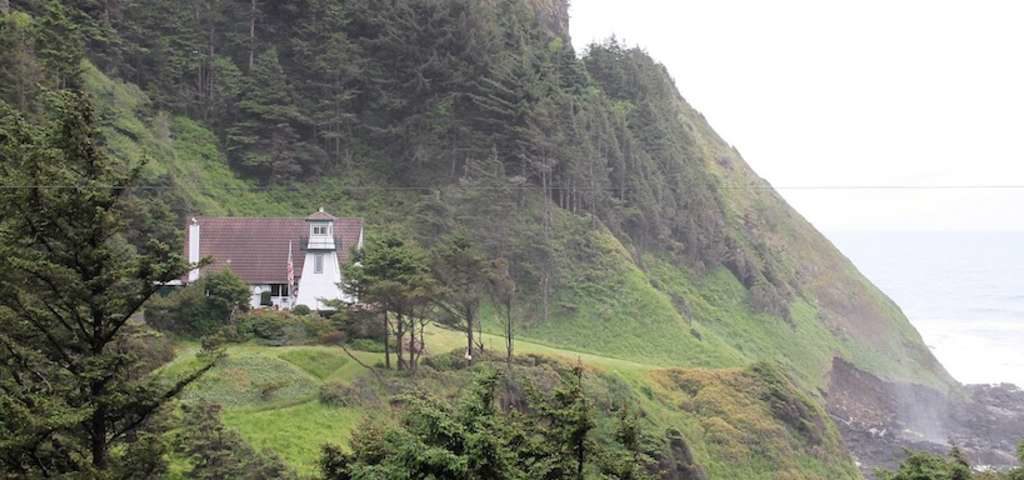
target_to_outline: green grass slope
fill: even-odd
[[[628,361],[521,341],[515,346],[523,364],[531,364],[521,374],[543,379],[550,365],[566,366],[579,362],[586,366],[589,394],[598,408],[626,403],[644,413],[646,430],[657,435],[670,428],[682,432],[700,465],[705,467],[710,478],[777,479],[851,479],[860,478],[823,410],[787,379],[780,369],[764,364],[742,369],[666,369],[650,364]],[[374,377],[334,347],[271,347],[247,344],[228,347],[228,358],[185,392],[185,399],[213,401],[225,405],[224,421],[258,449],[271,449],[305,477],[315,475],[320,446],[327,443],[345,446],[353,430],[368,418],[393,418],[385,390],[378,386]],[[417,379],[388,374],[388,380],[421,393],[448,398],[471,378],[474,371],[436,369],[425,365]],[[428,354],[445,357],[450,349],[459,349],[463,340],[461,333],[432,327],[426,334]],[[316,392],[325,382],[352,386],[353,406],[339,407],[319,403]],[[195,346],[185,346],[176,361],[161,371],[170,377],[195,360]],[[487,334],[483,340],[488,349],[499,349],[504,339]],[[379,361],[381,354],[356,352],[364,363]],[[611,415],[602,418],[598,430],[610,428]],[[267,385],[280,387],[268,396]]]
[[[674,425],[691,440],[699,462],[716,478],[856,478],[827,418],[812,436],[772,415],[772,381],[749,367],[765,360],[779,365],[795,379],[796,394],[807,395],[808,415],[820,415],[820,400],[813,392],[824,384],[832,357],[839,355],[884,378],[947,386],[951,382],[896,306],[869,283],[770,189],[754,189],[750,195],[726,195],[727,226],[736,238],[761,238],[734,248],[776,248],[777,268],[805,281],[788,306],[788,318],[759,312],[749,289],[727,268],[700,269],[661,254],[640,251],[591,218],[553,207],[551,214],[553,255],[550,260],[559,282],[549,301],[549,318],[542,319],[538,291],[525,286],[515,308],[521,351],[581,360],[603,374],[619,377],[657,425]],[[365,217],[371,236],[380,230],[418,231],[416,212],[439,192],[366,189],[388,184],[367,171],[333,172],[314,182],[261,186],[237,176],[230,168],[214,134],[200,124],[182,116],[148,113],[146,96],[134,86],[112,80],[86,64],[85,84],[98,100],[109,150],[123,159],[148,160],[147,181],[170,188],[194,214],[255,216],[304,215],[321,205],[337,214]],[[237,347],[228,362],[185,396],[224,403],[226,421],[257,447],[275,449],[302,472],[312,473],[320,442],[342,442],[367,412],[358,408],[339,409],[318,404],[315,393],[324,382],[349,382],[363,373],[334,350],[307,348],[269,350],[262,347]],[[690,120],[706,158],[727,158],[706,166],[719,182],[748,184],[761,182],[696,115]],[[484,218],[480,230],[502,222],[516,226],[538,226],[544,214],[538,202],[527,200],[498,220]],[[538,233],[509,230],[512,247],[528,250]],[[440,351],[457,347],[462,341],[449,333],[431,340]],[[485,328],[499,332],[498,320],[485,308]],[[679,375],[696,378],[679,384]]]
[[[666,366],[737,367],[759,360],[779,361],[793,368],[808,385],[819,385],[836,354],[881,377],[945,387],[953,382],[897,307],[872,285],[818,233],[768,188],[723,190],[733,238],[756,239],[735,249],[775,247],[775,269],[805,280],[788,306],[789,319],[758,312],[749,289],[722,267],[700,272],[666,256],[638,252],[599,224],[554,207],[551,262],[557,274],[557,289],[552,292],[547,321],[542,321],[537,290],[524,289],[521,314],[530,340],[628,359],[640,359]],[[109,149],[120,157],[136,160],[146,159],[154,182],[170,182],[190,213],[209,215],[269,216],[302,215],[322,206],[338,214],[365,217],[371,235],[382,230],[417,231],[419,219],[412,214],[435,193],[369,188],[389,185],[363,170],[329,174],[316,182],[260,186],[233,173],[212,132],[186,117],[159,114],[145,119],[146,96],[132,85],[109,79],[89,65],[84,78],[110,121],[106,128]],[[726,159],[708,163],[707,169],[725,185],[764,184],[684,101],[680,106],[705,157]],[[538,233],[530,230],[543,220],[539,202],[530,201],[509,214],[510,235],[527,249]],[[470,228],[489,229],[494,219],[486,219]]]

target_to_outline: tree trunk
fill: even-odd
[[[426,323],[425,321],[420,327],[420,331],[419,338],[420,342],[419,345],[420,349],[417,353],[417,362],[422,355],[425,350],[425,336],[424,334]]]
[[[250,73],[254,67],[255,47],[256,38],[255,34],[257,10],[257,0],[251,0],[250,21],[250,29],[249,61],[248,63]]]
[[[10,5],[9,0],[0,0],[0,14],[5,14],[9,13],[10,7]]]
[[[474,341],[473,322],[472,313],[470,308],[466,308],[464,312],[466,316],[466,326],[467,344],[466,357],[469,364],[472,365],[474,360]]]
[[[513,352],[513,329],[511,313],[511,302],[510,300],[505,304],[506,314],[506,335],[507,357],[507,363],[511,363]]]
[[[405,325],[403,315],[401,312],[396,312],[396,333],[395,331],[396,339],[396,357],[397,361],[396,366],[398,370],[403,370],[405,361],[403,354],[403,343],[405,331]]]
[[[476,312],[474,312],[474,317],[477,328],[477,334],[476,339],[478,351],[481,355],[485,352],[485,348],[483,340],[482,323],[482,319],[475,319]]]
[[[101,403],[92,414],[90,429],[91,443],[91,454],[93,467],[100,471],[105,471],[108,467],[107,434],[107,409],[105,405]],[[91,395],[94,400],[103,394],[104,389],[101,384],[94,383],[91,389]]]
[[[416,372],[416,320],[412,320],[410,323],[409,340],[409,368],[412,372]]]
[[[385,365],[386,369],[391,369],[390,354],[389,337],[390,323],[388,317],[388,313],[385,308],[383,317],[384,319],[384,343],[385,361]]]
[[[214,92],[214,73],[215,39],[215,31],[212,21],[208,33],[208,47],[207,72],[207,80],[205,89],[206,91],[205,95],[207,99],[206,106],[204,110],[204,119],[209,120],[210,114],[215,105]]]

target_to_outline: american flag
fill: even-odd
[[[294,290],[295,286],[294,275],[294,269],[292,251],[292,243],[290,240],[289,245],[287,265],[287,278],[288,286],[293,298],[297,296]]]

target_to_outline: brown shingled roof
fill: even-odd
[[[293,265],[296,278],[301,276],[309,229],[305,219],[298,218],[197,217],[196,221],[200,224],[200,258],[210,257],[214,260],[203,272],[220,271],[228,267],[248,284],[271,284],[287,282],[287,265],[289,240],[292,244]],[[338,218],[334,220],[335,241],[341,264],[346,265],[350,258],[353,247],[358,244],[362,230],[362,219]],[[188,237],[186,233],[185,249],[186,259],[189,250]]]
[[[306,220],[335,220],[338,218],[326,212],[321,208],[319,211],[312,214],[307,217],[306,216]]]

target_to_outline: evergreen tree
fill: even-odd
[[[14,12],[0,16],[0,48],[4,53],[0,58],[0,99],[7,101],[23,112],[28,112],[32,103],[37,99],[39,85],[45,84],[47,74],[35,53],[35,37],[37,29],[33,26],[31,16],[21,12]]]
[[[402,355],[406,333],[410,335],[409,345],[415,347],[413,314],[417,307],[428,303],[433,297],[436,290],[427,265],[426,255],[416,247],[395,236],[389,236],[380,240],[372,241],[360,252],[357,260],[346,271],[347,290],[355,292],[363,304],[376,306],[382,315],[384,327],[385,364],[388,369],[391,365],[389,336],[392,332],[397,340],[397,368],[416,367],[413,363],[406,363]]]
[[[433,255],[432,268],[433,274],[441,287],[437,302],[456,319],[465,332],[467,341],[466,358],[471,365],[474,358],[474,328],[479,321],[478,314],[481,302],[486,292],[487,282],[491,275],[488,262],[464,235],[456,234],[437,246]]]
[[[152,238],[145,253],[138,253],[125,239],[124,200],[139,177],[141,165],[123,165],[100,150],[92,105],[80,94],[64,93],[51,97],[52,119],[40,128],[32,125],[0,101],[0,183],[10,188],[0,189],[0,287],[5,293],[0,299],[0,391],[0,459],[7,471],[28,477],[132,471],[130,452],[155,437],[140,436],[160,407],[212,366],[212,361],[170,386],[153,379],[131,378],[139,357],[133,352],[113,347],[127,334],[126,326],[163,283],[180,277],[189,268],[169,247]]]
[[[292,87],[279,61],[277,50],[273,48],[258,55],[239,103],[240,119],[228,130],[229,152],[240,167],[264,178],[274,179],[291,178],[301,175],[306,167],[314,172],[322,162],[322,150],[300,141],[297,129],[308,120],[296,108]]]
[[[199,480],[284,480],[296,478],[295,474],[286,467],[281,459],[272,453],[254,451],[237,432],[228,428],[221,422],[219,406],[204,404],[184,404],[182,408],[182,429],[175,434],[175,451],[188,460],[191,467],[187,473],[188,478]]]
[[[39,20],[40,24],[36,42],[36,50],[41,60],[55,80],[58,88],[75,88],[79,86],[79,79],[81,72],[81,62],[85,56],[84,42],[78,26],[70,17],[67,10],[61,2],[51,1],[46,4],[44,13]]]
[[[504,310],[506,350],[506,362],[510,364],[514,353],[514,333],[512,315],[512,307],[515,296],[516,286],[511,274],[508,261],[504,257],[499,257],[491,264],[491,271],[489,291],[494,304]]]
[[[573,478],[580,480],[584,479],[584,469],[593,446],[587,436],[595,426],[591,409],[584,392],[582,365],[576,365],[556,391],[550,405],[543,409],[555,438],[554,445],[559,453],[559,462],[556,468],[562,472],[559,478]]]
[[[913,453],[903,461],[896,472],[888,472],[882,471],[878,472],[878,477],[884,480],[970,480],[973,476],[972,471],[958,448],[954,447],[949,456],[944,456],[925,453]]]

